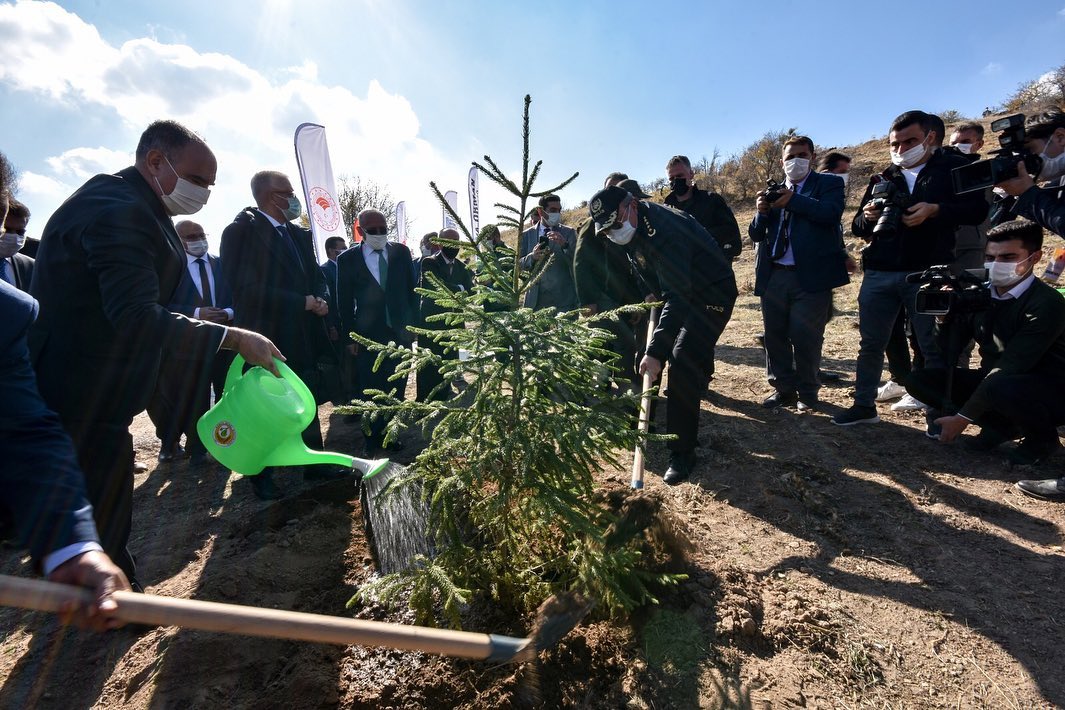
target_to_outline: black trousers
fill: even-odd
[[[801,289],[795,270],[773,269],[765,293],[761,298],[764,329],[764,340],[767,357],[767,370],[771,384],[781,393],[797,392],[801,398],[816,398],[820,385],[818,375],[827,320],[832,308],[832,290],[811,293]]]
[[[222,396],[226,376],[234,355],[230,351],[220,351],[206,360],[165,357],[161,365],[155,392],[148,408],[149,416],[156,427],[156,434],[161,443],[161,451],[168,451],[178,443],[182,434],[186,437],[186,453],[196,455],[205,453],[205,449],[196,432],[196,421],[209,409],[212,387],[215,394],[216,400]]]
[[[94,517],[103,549],[125,573],[131,581],[136,579],[136,568],[133,557],[127,547],[132,524],[132,508],[134,484],[133,475],[134,458],[132,437],[128,430],[132,420],[117,422],[74,420],[63,419],[63,424],[73,441],[85,478],[87,494],[93,506]]]
[[[978,418],[976,423],[982,427],[988,427],[1002,434],[1013,436],[1017,434],[1039,441],[1057,441],[1057,426],[1065,423],[1065,381],[1056,380],[1046,374],[1027,373],[1012,375],[997,374],[987,392],[995,410]],[[937,410],[956,409],[965,403],[986,375],[984,371],[955,368],[950,399],[946,397],[947,371],[942,369],[926,369],[913,372],[908,379],[906,386],[908,393]]]
[[[692,451],[696,447],[699,423],[700,403],[714,370],[714,349],[719,338],[732,315],[734,302],[726,305],[712,305],[694,308],[688,317],[675,342],[669,361],[670,369],[667,399],[667,433],[678,436],[668,444],[671,450],[684,453]]]
[[[424,402],[428,400],[433,390],[445,381],[440,369],[430,365],[419,370],[416,377],[417,401]],[[419,348],[425,348],[434,354],[441,357],[447,357],[446,349],[427,337],[419,340]],[[448,385],[437,392],[433,398],[441,401],[450,399],[453,393],[452,387]],[[452,352],[451,359],[457,359],[456,355]]]
[[[358,397],[363,400],[368,401],[372,398],[365,394],[366,390],[374,389],[392,393],[399,399],[403,399],[407,383],[407,377],[394,381],[389,381],[390,377],[395,374],[398,361],[392,358],[385,358],[376,372],[373,371],[373,366],[379,354],[377,351],[372,351],[360,346],[356,359],[357,378],[361,388]],[[379,415],[368,422],[369,430],[368,443],[379,447],[387,421]],[[393,335],[383,341],[393,340],[400,342],[400,337]]]

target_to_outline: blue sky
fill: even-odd
[[[623,170],[644,183],[663,174],[667,157],[682,152],[696,159],[718,148],[725,157],[768,131],[796,127],[822,145],[847,146],[884,133],[894,115],[911,108],[979,115],[984,107],[999,103],[1019,84],[1065,62],[1065,0],[867,3],[854,1],[666,2],[438,2],[404,1],[294,2],[287,0],[160,3],[100,1],[0,3],[0,27],[9,41],[0,57],[0,118],[5,129],[1,148],[24,174],[20,196],[35,213],[30,232],[38,235],[51,211],[89,175],[127,166],[140,131],[152,118],[175,117],[204,134],[220,158],[219,183],[200,218],[215,240],[239,209],[250,202],[246,181],[255,170],[274,167],[296,175],[291,133],[302,120],[326,125],[335,172],[377,180],[407,203],[415,234],[439,227],[440,216],[427,187],[429,179],[460,192],[460,213],[465,213],[464,181],[469,162],[488,152],[510,171],[519,167],[521,97],[533,95],[533,152],[550,180],[581,171],[581,178],[562,195],[570,206],[590,197],[610,170]]]

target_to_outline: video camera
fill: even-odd
[[[907,192],[903,191],[891,180],[881,175],[874,176],[874,182],[870,197],[869,204],[878,209],[883,210],[872,230],[873,234],[883,238],[891,237],[898,229],[899,223],[904,212],[910,205],[910,196]]]
[[[954,169],[952,173],[953,186],[956,195],[989,188],[996,184],[1017,176],[1017,162],[1023,159],[1025,170],[1032,175],[1038,175],[1042,168],[1043,161],[1041,157],[1027,150],[1024,145],[1026,139],[1024,114],[1014,114],[990,123],[990,131],[998,133],[999,149],[990,153],[996,157],[974,162]]]
[[[972,269],[964,271],[960,274],[953,274],[949,265],[930,266],[926,271],[909,274],[906,278],[906,282],[922,284],[916,295],[915,311],[920,314],[942,317],[982,312],[990,308],[992,300],[990,290],[988,286],[986,269]]]
[[[764,198],[767,203],[771,204],[779,200],[783,193],[787,189],[785,185],[777,182],[771,178],[770,178],[765,181],[767,186],[764,194]]]

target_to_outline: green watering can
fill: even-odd
[[[229,368],[224,387],[224,393],[217,403],[197,421],[197,432],[202,442],[215,459],[231,470],[245,476],[257,475],[267,466],[292,466],[314,464],[335,464],[357,469],[368,479],[388,467],[389,459],[366,460],[339,453],[310,450],[302,441],[301,434],[313,420],[316,410],[314,397],[303,381],[282,361],[275,359],[281,379],[258,365],[242,373],[245,360],[238,354]]]

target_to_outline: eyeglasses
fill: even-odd
[[[387,235],[389,231],[387,227],[372,227],[370,228],[363,228],[363,232],[368,235],[376,236],[380,236]]]
[[[184,239],[189,240],[202,240],[207,238],[209,236],[204,232],[200,232],[198,233],[193,233],[184,235]]]

